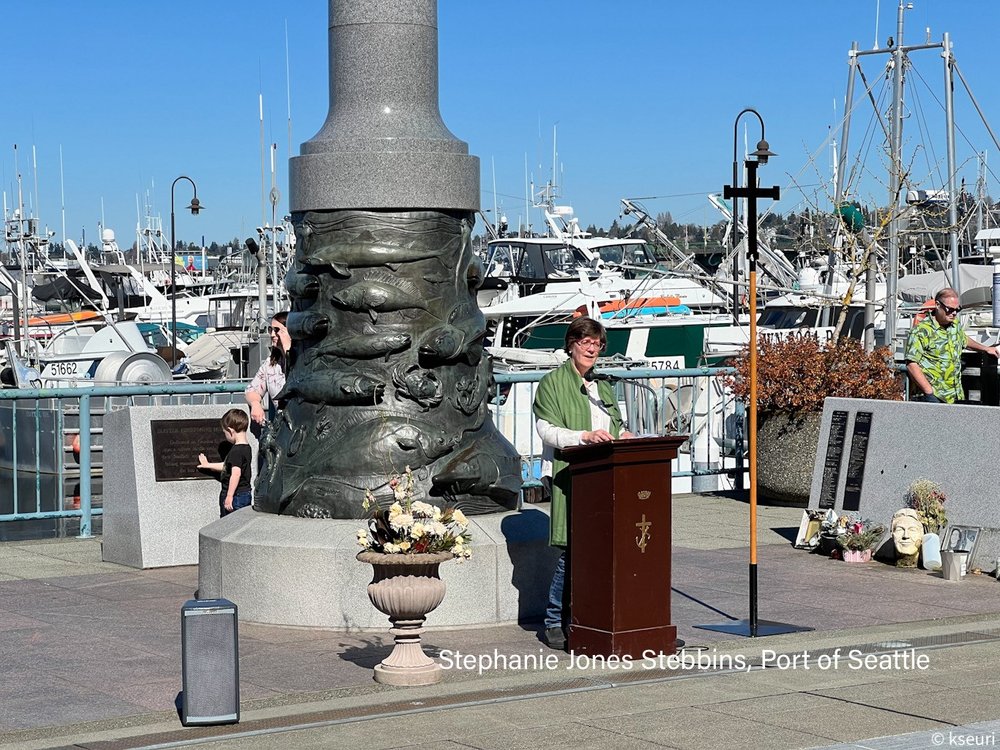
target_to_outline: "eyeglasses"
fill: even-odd
[[[945,313],[950,315],[957,314],[961,312],[963,308],[960,306],[955,307],[951,307],[939,301],[938,303],[945,312]]]
[[[575,343],[584,349],[590,349],[603,350],[605,346],[603,341],[592,339],[581,339]]]

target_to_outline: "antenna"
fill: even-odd
[[[34,184],[34,200],[35,216],[36,218],[40,217],[40,212],[38,190],[38,175],[37,162],[36,147],[33,143],[32,148],[32,165]]]
[[[259,94],[259,114],[260,158],[260,170],[261,180],[260,184],[261,192],[261,219],[262,223],[266,221],[266,192],[265,187],[266,183],[265,172],[265,152],[264,129],[263,106],[263,96],[262,91]]]
[[[66,230],[65,203],[64,186],[63,157],[62,147],[61,143],[59,147],[60,169],[60,190],[61,212],[62,243],[64,246],[64,252],[65,254]]]
[[[290,70],[287,17],[285,20],[285,45],[286,67],[286,88],[287,110],[288,149],[289,158],[293,155],[292,144],[292,119],[291,108],[290,85]]]
[[[493,221],[494,225],[498,225],[497,204],[496,177],[495,166],[495,158],[491,155],[492,178],[493,186]]]
[[[879,49],[879,34],[878,30],[879,14],[880,0],[876,0],[875,28],[875,32],[873,49]]]

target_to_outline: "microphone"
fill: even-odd
[[[593,369],[584,374],[584,379],[588,381],[601,381],[613,383],[627,383],[646,391],[651,395],[652,399],[653,419],[654,425],[658,423],[659,417],[659,412],[658,397],[656,391],[649,385],[636,379],[622,377],[606,373],[597,373]],[[605,405],[606,408],[610,405]]]

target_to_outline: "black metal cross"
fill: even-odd
[[[747,256],[750,272],[755,272],[758,255],[757,236],[757,198],[770,198],[777,201],[780,196],[780,190],[777,185],[770,188],[761,188],[757,186],[757,172],[758,162],[754,160],[746,160],[745,164],[747,171],[747,187],[724,185],[724,198],[728,199],[737,198],[747,198]],[[734,215],[734,232],[738,217]]]

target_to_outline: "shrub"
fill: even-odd
[[[817,335],[806,333],[780,338],[765,335],[758,338],[757,375],[757,403],[759,411],[821,412],[825,397],[859,398],[889,400],[902,400],[902,377],[894,371],[889,350],[883,347],[867,353],[859,341],[845,337],[835,341],[821,343]],[[725,376],[727,385],[735,395],[745,401],[749,399],[749,347],[745,347],[734,363],[737,373]]]

